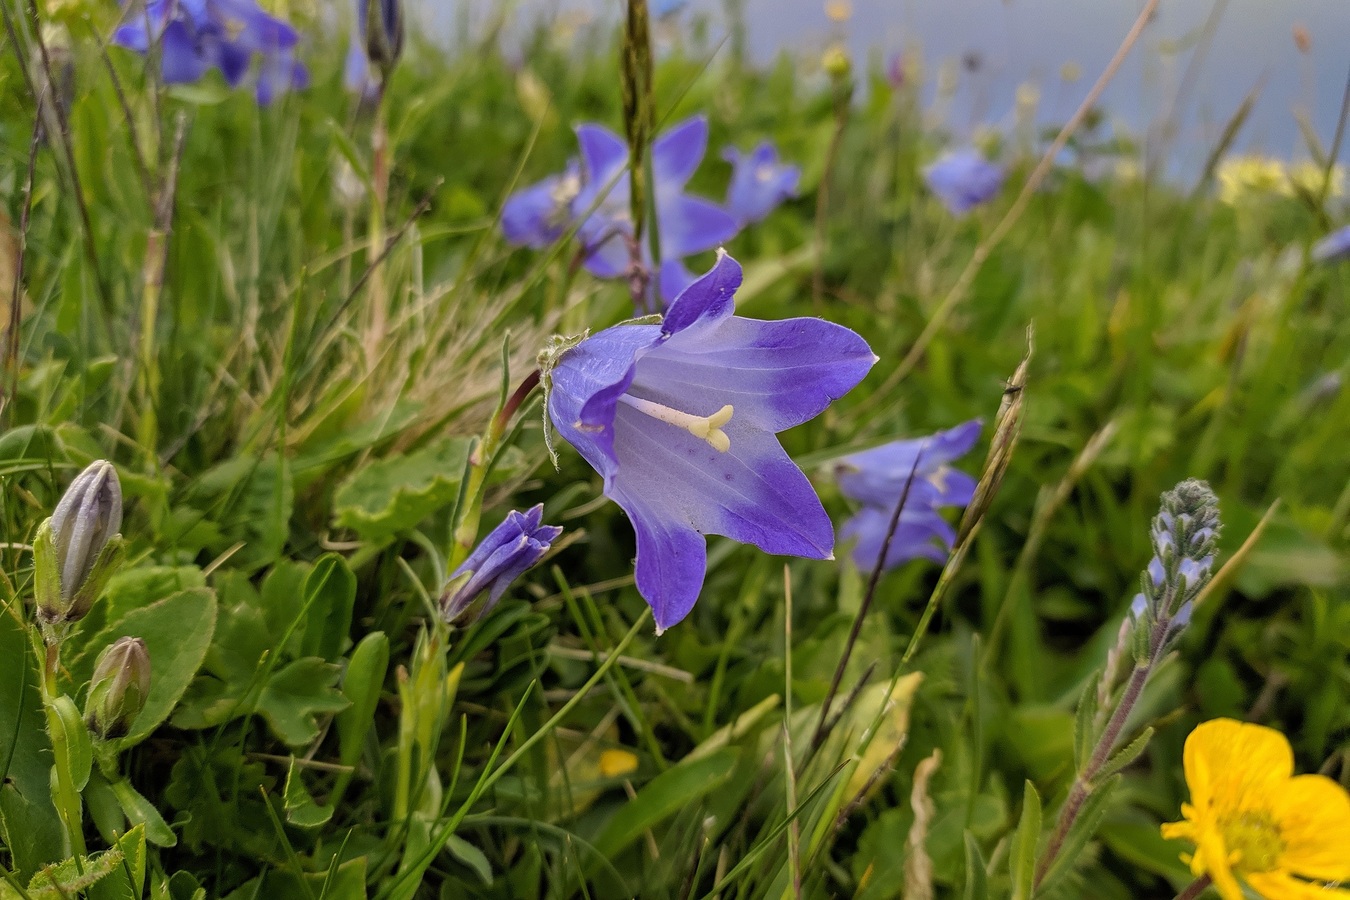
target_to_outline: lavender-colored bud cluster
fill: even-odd
[[[1190,621],[1196,598],[1212,577],[1220,528],[1218,499],[1205,481],[1188,479],[1162,495],[1161,507],[1151,526],[1151,533],[1154,555],[1141,577],[1141,591],[1134,599],[1131,610],[1133,618],[1144,625],[1143,632],[1151,633],[1155,624],[1162,624],[1164,638],[1170,640]]]

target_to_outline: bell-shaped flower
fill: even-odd
[[[645,266],[657,273],[661,300],[668,304],[695,279],[682,262],[684,257],[719,247],[739,231],[736,220],[725,209],[709,200],[684,193],[684,189],[705,155],[708,136],[708,118],[698,115],[672,127],[654,140],[651,149],[652,183],[649,196],[654,204],[661,258],[659,267],[653,265],[649,244],[640,248]],[[627,276],[632,266],[632,228],[628,171],[629,151],[625,140],[599,125],[587,124],[577,128],[582,157],[584,187],[572,203],[573,215],[583,219],[578,234],[586,251],[584,266],[599,278]]]
[[[712,270],[677,296],[660,323],[620,324],[574,343],[566,341],[542,355],[549,417],[559,433],[604,477],[604,493],[625,511],[636,532],[636,584],[652,608],[658,633],[684,619],[701,591],[706,569],[706,534],[723,535],[771,553],[823,559],[833,556],[832,524],[807,478],[783,450],[775,434],[813,418],[862,379],[877,359],[863,339],[849,329],[815,318],[763,321],[734,316],[734,293],[741,283],[741,266],[722,252]]]
[[[995,197],[1001,188],[1005,175],[1004,170],[999,166],[986,160],[977,150],[967,148],[948,153],[924,169],[923,174],[929,188],[953,215],[962,215]]]
[[[762,141],[751,153],[743,154],[734,147],[726,147],[721,156],[733,165],[733,173],[728,187],[726,207],[741,227],[764,219],[784,201],[797,195],[801,172],[800,166],[782,163],[774,146],[769,141]]]
[[[402,53],[404,42],[403,0],[355,0],[354,26],[344,66],[344,84],[348,90],[366,95],[373,95],[378,87],[376,72],[385,73],[392,71]],[[372,8],[378,14],[372,17],[368,13]]]
[[[513,581],[541,559],[562,531],[561,526],[542,525],[543,505],[539,504],[524,513],[512,510],[503,521],[487,535],[451,575],[439,601],[442,616],[448,623],[469,618],[476,620],[493,608]],[[488,597],[470,614],[476,600],[485,593]]]
[[[888,569],[915,558],[926,558],[943,563],[957,535],[937,510],[944,506],[964,507],[972,499],[977,482],[971,476],[947,465],[969,451],[980,435],[981,421],[973,420],[927,437],[893,442],[843,457],[834,462],[834,472],[842,493],[864,505],[840,528],[840,543],[853,542],[852,557],[860,569],[872,569],[880,557],[895,507],[904,496],[905,504],[887,552],[884,568]]]
[[[550,176],[535,184],[512,194],[504,204],[501,216],[501,226],[504,237],[513,244],[542,249],[559,239],[572,223],[571,204],[582,188],[580,164],[572,159],[563,174]]]
[[[113,43],[145,55],[158,41],[163,81],[170,84],[196,82],[212,68],[219,68],[230,87],[237,87],[244,78],[255,55],[262,57],[255,89],[258,102],[265,105],[283,91],[308,85],[307,69],[293,55],[300,36],[291,25],[268,14],[252,0],[147,0],[143,7],[133,8],[111,38]]]

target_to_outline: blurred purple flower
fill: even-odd
[[[563,531],[561,526],[542,525],[543,505],[539,504],[524,513],[514,510],[480,542],[465,561],[452,573],[439,602],[442,616],[449,623],[464,618],[479,596],[486,592],[488,597],[471,616],[475,621],[493,608],[513,581],[540,560],[549,549],[550,545]]]
[[[661,256],[659,267],[652,264],[650,247],[645,242],[641,250],[643,261],[659,279],[659,295],[666,305],[695,280],[682,261],[685,256],[717,248],[740,230],[731,214],[714,202],[684,193],[684,188],[705,155],[708,135],[707,117],[699,115],[679,123],[656,138],[651,147],[652,184],[650,193],[655,209]],[[629,275],[632,262],[629,245],[633,232],[630,205],[630,183],[627,171],[629,154],[625,140],[602,126],[587,123],[576,128],[582,156],[583,188],[571,203],[574,218],[586,216],[577,234],[586,250],[584,266],[597,277],[611,278]]]
[[[741,283],[741,266],[721,252],[715,266],[676,298],[660,324],[620,324],[557,350],[545,366],[549,416],[557,430],[604,478],[604,493],[626,512],[637,537],[636,576],[637,589],[652,608],[658,633],[684,619],[698,598],[706,570],[705,534],[720,534],[771,553],[830,559],[834,544],[831,523],[807,478],[782,449],[775,434],[813,418],[860,381],[877,359],[862,338],[846,328],[815,318],[762,321],[734,316],[734,293]]]
[[[839,542],[855,541],[852,557],[861,570],[874,567],[881,553],[892,515],[909,482],[909,492],[886,557],[885,568],[889,569],[906,561],[920,557],[943,563],[955,539],[955,532],[936,510],[942,506],[965,506],[971,499],[977,482],[969,475],[947,465],[969,451],[980,435],[981,421],[973,420],[927,437],[893,442],[840,458],[833,468],[842,493],[864,505],[840,528]]]
[[[239,86],[256,54],[262,58],[256,84],[256,98],[264,106],[285,90],[303,88],[309,83],[306,69],[293,55],[299,36],[291,25],[264,12],[253,0],[147,0],[144,6],[129,13],[124,24],[115,31],[111,42],[145,55],[157,40],[160,45],[162,77],[167,84],[197,82],[210,68],[218,68],[231,88]]]
[[[747,155],[732,147],[725,148],[721,156],[733,165],[733,173],[727,191],[726,208],[741,227],[762,220],[784,201],[796,195],[801,174],[800,166],[781,163],[775,146],[765,140]]]
[[[682,11],[688,4],[689,0],[652,0],[650,6],[652,14],[659,19],[663,19],[671,17]]]
[[[886,76],[888,82],[892,88],[897,90],[904,86],[905,80],[905,60],[901,53],[897,52],[890,56],[886,69]]]
[[[348,90],[370,97],[378,90],[379,81],[376,77],[375,68],[392,69],[402,52],[404,40],[403,0],[354,0],[355,8],[354,26],[344,66],[344,84]],[[379,12],[378,31],[372,32],[368,16],[368,5],[376,6]]]
[[[993,198],[1001,188],[1005,175],[1004,170],[997,165],[989,162],[977,151],[967,148],[948,153],[924,169],[923,174],[929,188],[954,215],[962,215]]]
[[[1350,256],[1350,224],[1329,234],[1313,246],[1311,253],[1312,259],[1317,262],[1322,263],[1343,259]]]
[[[582,188],[580,164],[575,160],[570,160],[563,174],[551,176],[511,195],[503,206],[500,225],[504,236],[509,243],[540,249],[547,247],[563,235],[572,223],[571,203]]]

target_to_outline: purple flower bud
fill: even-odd
[[[539,561],[562,531],[562,527],[542,525],[543,505],[538,504],[525,513],[512,510],[503,521],[486,536],[463,563],[452,573],[439,602],[443,618],[450,623],[464,618],[479,596],[486,592],[489,596],[470,617],[475,621],[494,607],[509,585],[519,576]]]
[[[145,704],[150,691],[151,671],[150,660],[144,643],[139,637],[121,637],[101,653],[96,661],[85,706],[85,720],[95,739],[108,740],[125,735]]]
[[[122,519],[122,494],[116,470],[109,462],[100,460],[91,464],[72,482],[49,519],[40,527],[34,543],[36,592],[39,620],[48,625],[78,621],[86,615],[110,575],[120,552],[120,527]]]

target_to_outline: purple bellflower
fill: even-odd
[[[688,4],[689,0],[654,0],[651,4],[651,12],[659,19],[666,19],[674,16],[683,10]]]
[[[650,192],[655,207],[661,255],[660,267],[652,265],[650,246],[642,247],[643,261],[658,276],[660,297],[667,305],[695,279],[682,262],[684,257],[719,247],[739,231],[736,221],[725,209],[709,200],[684,194],[684,188],[705,155],[708,135],[707,117],[698,115],[672,127],[654,140],[651,149],[653,183]],[[632,264],[629,244],[633,235],[628,172],[629,149],[624,139],[600,125],[586,124],[577,128],[582,157],[583,187],[572,203],[573,216],[584,219],[578,233],[586,252],[584,267],[600,278],[627,276]]]
[[[1324,263],[1338,260],[1350,257],[1350,224],[1331,233],[1315,244],[1312,249],[1311,256],[1315,262]]]
[[[162,78],[168,84],[196,82],[212,68],[219,68],[229,86],[237,87],[247,73],[254,55],[262,57],[254,92],[259,103],[266,106],[281,92],[306,86],[309,78],[305,67],[293,56],[299,37],[293,26],[266,13],[252,0],[147,0],[143,8],[136,8],[127,15],[126,23],[115,31],[111,42],[145,55],[157,40],[160,45]]]
[[[577,221],[585,268],[600,278],[628,277],[633,265],[628,146],[620,136],[597,124],[583,124],[576,129],[581,151],[580,169],[570,165],[567,171],[513,194],[503,209],[502,231],[509,242],[536,247],[547,246]],[[684,188],[705,154],[708,134],[707,117],[698,116],[676,125],[656,138],[651,147],[653,180],[649,195],[654,203],[661,255],[660,266],[653,265],[650,245],[640,248],[641,261],[655,277],[662,304],[669,303],[695,279],[681,261],[687,256],[717,248],[740,230],[735,217],[714,202],[684,193]]]
[[[777,151],[769,141],[762,141],[751,153],[743,154],[734,147],[725,147],[722,157],[733,165],[733,173],[727,191],[726,207],[740,227],[762,220],[784,201],[797,195],[801,172],[800,167],[780,162]]]
[[[1001,167],[988,161],[977,151],[967,148],[948,153],[924,169],[923,174],[928,187],[941,201],[953,215],[962,215],[997,196],[1006,174]]]
[[[830,521],[808,479],[784,452],[775,434],[813,418],[860,381],[877,359],[861,336],[844,327],[815,318],[763,321],[734,316],[734,293],[742,281],[741,266],[723,252],[712,269],[675,298],[661,322],[621,324],[580,340],[559,339],[541,355],[549,417],[556,429],[604,478],[604,493],[624,510],[636,531],[636,585],[653,611],[658,634],[686,617],[700,593],[706,570],[706,534],[720,534],[770,553],[825,559],[832,557],[833,537]]]
[[[582,188],[580,164],[575,159],[570,161],[563,174],[551,176],[510,196],[504,204],[501,215],[501,227],[506,240],[513,244],[542,249],[557,241],[572,224],[571,204]]]
[[[915,558],[926,558],[941,563],[946,559],[957,534],[936,510],[942,506],[966,506],[973,496],[976,480],[947,464],[968,452],[980,435],[981,421],[973,420],[927,437],[893,442],[840,458],[835,464],[835,474],[842,493],[864,505],[840,528],[840,543],[854,541],[852,556],[859,569],[872,569],[880,556],[894,511],[909,483],[909,492],[883,566],[888,569]]]
[[[561,526],[542,525],[543,505],[538,504],[525,513],[514,510],[485,537],[450,577],[439,601],[442,617],[448,622],[469,618],[475,621],[493,608],[513,581],[541,559],[562,531]],[[486,592],[488,597],[471,615],[467,615],[477,599]]]

